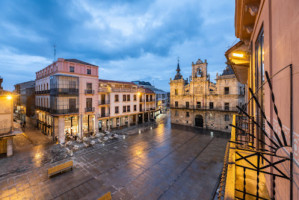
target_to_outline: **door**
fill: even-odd
[[[203,119],[202,115],[196,115],[195,120],[195,125],[196,127],[200,127],[203,128]]]
[[[76,110],[76,99],[69,99],[69,109],[71,112]]]

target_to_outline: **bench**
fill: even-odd
[[[102,196],[103,197],[98,198],[98,200],[111,200],[112,199],[111,194],[111,192],[107,192],[107,193]]]
[[[61,173],[65,172],[69,170],[72,170],[73,165],[73,161],[68,161],[68,162],[60,164],[56,166],[52,167],[48,169],[48,175],[49,179],[50,177],[55,175]]]

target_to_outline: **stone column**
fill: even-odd
[[[144,118],[145,114],[143,111],[142,116],[142,123],[146,122],[145,121]]]
[[[64,117],[59,117],[58,120],[58,139],[59,143],[63,144],[64,142],[65,144],[65,135],[64,130],[65,124]]]
[[[138,125],[138,114],[136,114],[135,123],[135,125]]]
[[[13,155],[13,138],[11,137],[10,136],[7,140],[7,157],[9,157]]]
[[[96,135],[99,131],[98,128],[99,130],[98,123],[98,119],[96,113],[94,116],[94,132]]]
[[[82,138],[83,136],[83,126],[82,117],[83,119],[82,114],[81,114],[79,115],[78,116],[78,134],[79,138]]]

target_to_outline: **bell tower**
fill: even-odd
[[[207,61],[206,59],[204,63],[201,59],[198,59],[196,63],[194,64],[192,61],[192,78],[196,78],[200,77],[207,78]]]

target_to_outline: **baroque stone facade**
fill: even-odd
[[[237,114],[237,105],[241,106],[244,102],[244,85],[238,82],[232,70],[228,65],[221,75],[216,74],[216,83],[211,82],[209,74],[207,72],[207,61],[204,62],[199,59],[196,63],[192,63],[192,75],[187,79],[185,81],[180,73],[180,67],[178,62],[177,71],[174,80],[170,79],[170,97],[171,119],[172,123],[209,129],[222,131],[226,132],[230,132],[231,129],[229,125],[231,122],[233,114]]]

